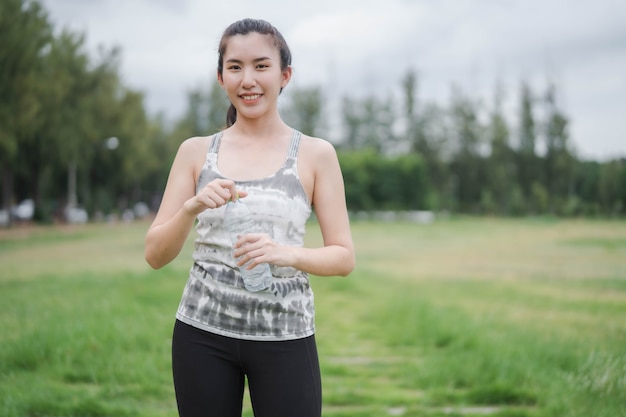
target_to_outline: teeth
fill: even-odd
[[[260,95],[258,94],[255,95],[243,96],[242,96],[244,100],[254,100],[260,97]]]

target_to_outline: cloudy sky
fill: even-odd
[[[295,86],[319,85],[329,95],[365,96],[374,93],[385,94],[398,91],[401,78],[410,67],[419,74],[419,100],[445,104],[449,102],[452,83],[490,107],[497,82],[503,86],[507,98],[506,107],[514,123],[521,80],[527,81],[538,95],[544,92],[549,81],[557,85],[559,105],[571,121],[570,134],[580,156],[601,160],[626,154],[626,2],[619,0],[324,0],[309,1],[283,0],[231,0],[219,2],[212,0],[42,0],[56,28],[66,27],[73,31],[86,33],[88,49],[95,55],[98,45],[122,47],[121,71],[126,86],[145,92],[147,106],[151,112],[163,111],[171,120],[184,112],[187,91],[212,81],[215,73],[217,43],[225,27],[233,21],[247,17],[262,18],[272,22],[283,34],[292,48]]]

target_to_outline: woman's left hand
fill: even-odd
[[[266,263],[279,266],[288,266],[286,258],[287,251],[285,246],[278,245],[267,234],[261,233],[249,233],[244,235],[240,236],[238,240],[234,246],[235,250],[234,255],[237,260],[237,265],[241,266],[250,261],[250,264],[247,265],[247,269],[253,269],[257,264]]]

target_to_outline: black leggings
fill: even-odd
[[[178,408],[180,417],[241,417],[245,376],[247,376],[250,395],[255,417],[321,417],[321,379],[316,344],[314,336],[290,341],[255,341],[241,340],[222,336],[201,330],[177,320],[174,329],[172,347],[172,359],[174,383]]]

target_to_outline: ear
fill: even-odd
[[[292,76],[292,67],[290,66],[288,66],[282,71],[282,75],[281,88],[284,88],[289,82]]]
[[[222,88],[223,86],[224,88],[224,84],[222,76],[218,70],[217,73],[217,78],[218,82]]]

